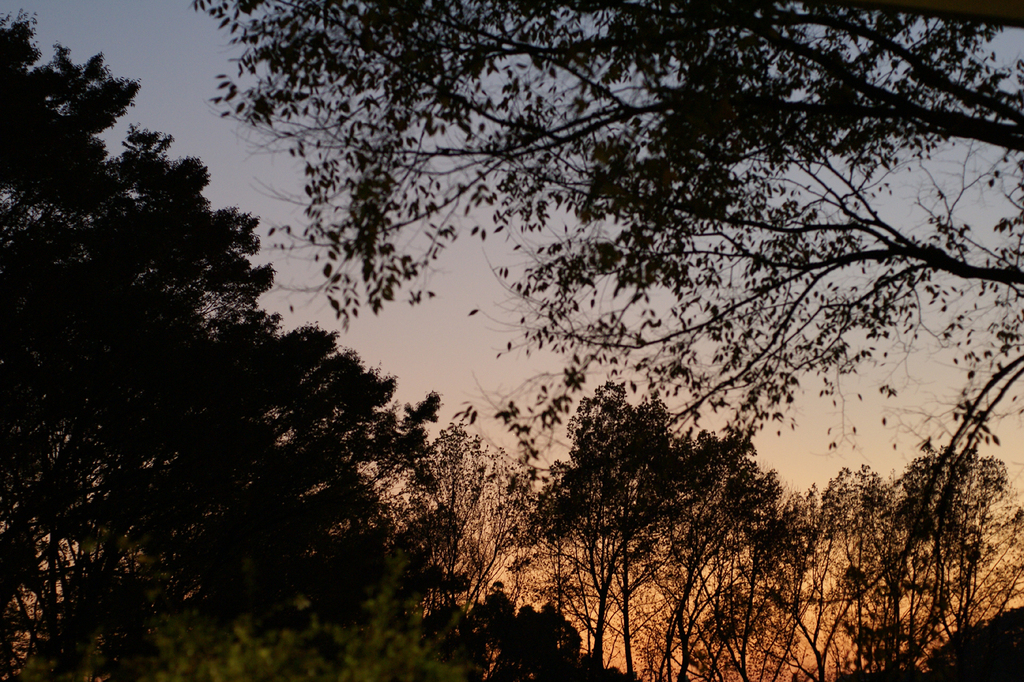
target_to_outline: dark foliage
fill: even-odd
[[[511,405],[503,415],[525,427],[560,421],[589,368],[625,371],[681,397],[680,417],[695,419],[708,410],[723,410],[744,430],[781,418],[810,376],[826,396],[839,391],[838,377],[871,362],[888,362],[928,336],[949,349],[965,372],[963,392],[949,397],[955,442],[966,447],[988,436],[984,424],[1009,403],[1013,383],[1024,374],[1019,298],[1024,276],[1019,264],[1022,128],[1022,64],[993,58],[994,26],[840,3],[751,0],[607,3],[554,0],[415,0],[360,2],[196,0],[245,48],[239,74],[257,79],[251,88],[225,78],[223,102],[232,114],[262,129],[307,162],[308,235],[336,260],[325,270],[339,314],[382,305],[419,274],[462,229],[450,216],[487,210],[470,232],[485,235],[492,222],[528,254],[522,272],[513,268],[508,286],[522,299],[524,344],[565,352],[567,371],[539,394],[539,408]],[[951,150],[982,155],[947,184],[934,163]],[[985,225],[960,210],[976,190],[998,214]],[[918,196],[899,196],[907,170],[920,170]],[[881,383],[884,396],[900,387]]]
[[[942,682],[963,682],[967,681],[990,682],[1007,682],[1018,679],[1024,667],[1024,609],[1018,607],[1007,611],[987,622],[960,633],[944,647],[939,652],[931,662],[931,667],[935,672],[933,679]]]
[[[111,76],[99,56],[76,66],[65,49],[41,66],[29,20],[7,17],[0,26],[0,259],[0,642],[0,676],[12,675],[32,652],[72,666],[83,643],[98,634],[105,654],[114,658],[136,646],[145,621],[155,610],[189,605],[226,618],[243,611],[259,613],[303,593],[325,617],[349,618],[378,576],[390,533],[375,490],[424,445],[423,421],[433,417],[436,397],[401,416],[392,403],[395,381],[365,369],[353,353],[338,350],[334,335],[312,327],[286,332],[257,303],[273,282],[273,271],[248,260],[258,250],[257,219],[233,209],[213,210],[202,194],[209,175],[198,159],[170,159],[168,136],[133,128],[118,155],[108,155],[98,134],[109,128],[131,102],[138,84]]]
[[[485,600],[470,611],[461,629],[466,633],[462,639],[468,657],[475,665],[475,670],[469,678],[477,682],[518,682],[522,680],[533,680],[537,682],[578,682],[585,679],[580,652],[581,640],[579,634],[552,605],[547,604],[538,611],[531,606],[523,606],[516,613],[516,607],[500,589],[490,593]]]

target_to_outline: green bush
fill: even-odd
[[[20,678],[26,682],[71,682],[100,680],[147,682],[318,682],[465,682],[465,670],[461,665],[441,661],[431,641],[423,635],[417,608],[399,601],[389,580],[383,589],[365,603],[367,618],[363,625],[346,627],[322,623],[314,617],[305,629],[263,629],[246,617],[225,626],[195,615],[167,616],[156,624],[149,638],[155,653],[108,667],[94,656],[85,656],[86,667],[73,672],[58,672],[42,661],[32,661]]]

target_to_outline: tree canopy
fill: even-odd
[[[583,401],[570,423],[571,459],[554,465],[537,503],[535,563],[541,592],[583,635],[585,665],[594,673],[609,665],[622,665],[627,678],[666,682],[677,680],[789,680],[792,676],[822,682],[858,675],[895,679],[927,671],[938,679],[961,679],[954,674],[976,666],[981,642],[976,633],[998,622],[1024,588],[1023,513],[1002,461],[970,452],[951,462],[933,449],[915,458],[901,474],[880,475],[866,466],[854,473],[844,468],[820,493],[816,487],[802,494],[784,488],[774,471],[761,468],[749,441],[702,432],[695,439],[672,434],[666,407],[655,399],[630,405],[623,385],[607,384]],[[1012,653],[1004,641],[999,656]]]
[[[225,76],[221,103],[306,161],[307,237],[324,247],[328,292],[342,318],[366,304],[376,310],[406,285],[412,301],[427,293],[413,285],[443,247],[465,230],[481,236],[503,230],[525,254],[523,267],[497,268],[523,304],[522,330],[527,347],[563,350],[568,360],[563,379],[547,388],[535,413],[513,404],[504,416],[558,421],[588,370],[601,366],[642,379],[681,398],[679,417],[695,419],[710,410],[725,411],[743,431],[779,419],[812,375],[825,396],[839,391],[838,378],[928,336],[952,351],[965,373],[963,391],[953,398],[951,442],[966,447],[987,436],[985,423],[1007,404],[1024,367],[1017,296],[1024,279],[1019,262],[1024,65],[999,61],[993,52],[998,26],[883,9],[760,0],[603,3],[526,0],[355,2],[196,0],[196,6],[219,19],[245,51],[239,62],[245,86]],[[949,183],[931,165],[952,149],[980,155]],[[899,193],[908,168],[934,180],[909,199]],[[973,190],[989,198],[986,216],[966,216],[962,208]],[[881,384],[880,392],[891,396],[899,387]]]
[[[530,477],[524,463],[512,461],[503,451],[487,449],[479,435],[471,438],[462,426],[453,425],[439,433],[416,468],[415,476],[401,489],[409,503],[402,509],[404,545],[408,547],[423,584],[416,587],[421,594],[428,625],[448,626],[453,614],[483,601],[495,581],[510,582],[521,558],[517,556],[525,544],[526,520],[531,504]]]
[[[214,210],[202,194],[209,177],[200,160],[169,158],[170,137],[132,128],[119,155],[108,154],[100,137],[128,107],[139,86],[111,75],[98,55],[80,65],[61,47],[49,63],[40,64],[30,20],[0,18],[0,136],[0,472],[0,678],[16,674],[29,655],[40,655],[70,670],[88,640],[100,633],[104,655],[114,658],[137,649],[154,612],[189,607],[223,618],[268,612],[302,593],[325,618],[349,619],[379,576],[392,535],[378,492],[424,451],[424,424],[437,410],[436,395],[403,414],[393,403],[396,380],[366,369],[354,353],[338,349],[336,335],[310,326],[287,332],[257,302],[273,281],[273,269],[249,262],[258,249],[257,219],[234,209]]]

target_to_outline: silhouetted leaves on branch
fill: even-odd
[[[238,77],[257,79],[251,87],[225,76],[221,101],[226,111],[264,131],[306,162],[309,237],[337,262],[328,281],[342,317],[365,305],[376,310],[416,278],[464,228],[452,216],[473,215],[473,235],[502,230],[528,255],[507,284],[522,300],[525,345],[565,351],[568,371],[542,394],[537,413],[515,404],[505,416],[550,424],[561,419],[588,368],[628,371],[683,398],[680,416],[696,419],[705,410],[723,410],[744,430],[783,417],[809,376],[825,396],[839,391],[839,377],[869,362],[889,362],[910,342],[930,335],[955,356],[965,375],[962,395],[951,397],[954,441],[966,448],[989,435],[981,428],[1009,400],[1010,388],[1024,372],[1021,317],[1015,312],[1024,274],[1019,266],[1021,163],[1024,121],[1021,63],[1001,63],[992,53],[996,26],[833,3],[752,0],[607,3],[569,3],[552,0],[442,0],[346,3],[282,0],[196,0],[244,49]],[[962,209],[979,195],[996,217],[965,216]],[[935,164],[959,154],[960,168],[950,177]],[[880,385],[885,396],[899,387]]]
[[[402,415],[392,403],[396,382],[364,368],[355,354],[338,350],[335,336],[311,326],[286,333],[257,303],[274,279],[272,269],[248,261],[258,250],[257,219],[233,209],[214,210],[202,195],[209,173],[196,158],[170,159],[170,137],[132,128],[119,155],[108,154],[99,136],[125,112],[139,86],[110,75],[99,56],[77,66],[61,48],[51,62],[40,65],[28,19],[0,20],[0,232],[0,677],[15,673],[31,653],[71,667],[82,643],[101,632],[104,652],[114,658],[135,648],[153,611],[188,604],[218,616],[263,612],[302,592],[324,616],[342,619],[356,613],[367,586],[376,582],[391,535],[378,493],[425,445],[424,421],[433,418],[437,396]]]

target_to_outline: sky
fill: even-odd
[[[68,47],[76,63],[102,52],[113,75],[138,80],[142,85],[134,106],[109,137],[113,154],[129,123],[169,134],[175,139],[171,155],[199,157],[212,173],[207,195],[215,207],[234,206],[260,217],[263,231],[289,224],[301,232],[302,206],[281,198],[301,190],[301,170],[288,155],[271,153],[235,121],[222,117],[209,100],[216,95],[216,75],[236,72],[231,60],[239,54],[213,20],[191,10],[189,0],[0,0],[0,15],[24,11],[37,17],[37,43],[48,61],[54,42]],[[497,357],[517,336],[509,296],[492,272],[492,265],[508,263],[508,246],[494,237],[484,244],[464,236],[443,256],[429,282],[437,297],[414,308],[399,300],[375,316],[367,310],[343,331],[323,294],[315,291],[320,270],[308,250],[288,251],[273,247],[277,239],[265,237],[263,259],[274,263],[280,286],[264,300],[264,306],[281,313],[288,327],[311,323],[339,331],[341,344],[357,351],[367,365],[398,378],[400,402],[416,402],[433,390],[443,397],[442,427],[470,402],[483,414],[535,374],[559,370],[558,357],[513,351]],[[878,405],[877,375],[859,381],[855,376],[844,380],[846,400],[834,405],[806,395],[794,408],[798,427],[778,435],[770,428],[755,441],[763,465],[777,468],[783,481],[801,490],[815,483],[822,489],[841,467],[857,468],[866,463],[882,474],[901,470],[916,454],[920,439],[899,425],[913,422],[913,415]],[[944,359],[924,353],[890,369],[894,381],[903,383],[909,404],[927,406],[947,394],[953,375],[943,370]],[[990,451],[1006,460],[1019,487],[1024,466],[1024,433],[1017,422],[1003,422],[998,429],[1004,446]],[[475,427],[488,441],[512,451],[515,441],[499,423],[483,418]],[[828,446],[840,429],[849,435],[834,452]],[[551,456],[564,452],[564,447],[555,444]],[[564,430],[552,435],[564,442]]]

